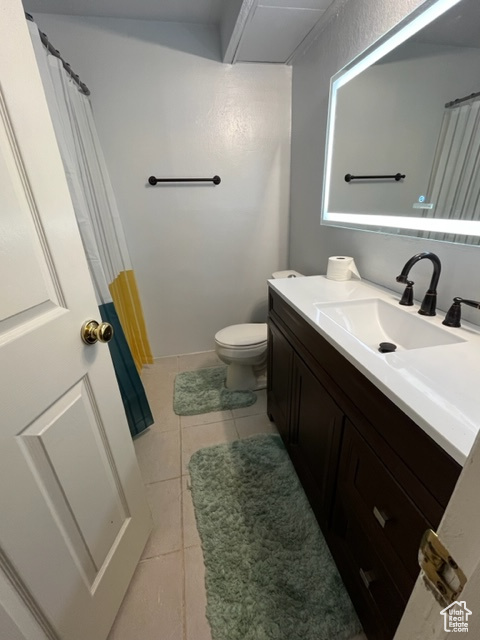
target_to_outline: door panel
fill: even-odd
[[[310,498],[318,520],[325,534],[328,531],[333,500],[337,465],[344,418],[343,413],[314,374],[298,356],[294,357],[297,393],[295,399],[295,434],[294,442],[298,459],[301,460],[304,475],[308,477],[307,481],[310,487]]]
[[[29,315],[38,315],[40,309],[44,312],[58,305],[61,297],[55,277],[51,270],[51,255],[43,237],[41,221],[38,217],[29,187],[25,182],[25,169],[14,137],[3,94],[0,88],[0,147],[2,151],[0,158],[0,175],[9,176],[9,180],[2,180],[2,214],[0,218],[0,273],[19,273],[28,274],[23,287],[14,287],[14,280],[3,281],[7,295],[3,298],[0,314],[2,325],[2,334],[6,329],[6,321],[11,320],[10,327],[23,324]]]
[[[12,584],[4,573],[0,570],[0,623],[1,637],[10,640],[22,640],[33,637],[37,640],[51,640],[52,636],[50,636],[46,633],[28,608],[16,589],[12,588]]]
[[[105,345],[86,346],[79,337],[82,322],[99,314],[64,174],[20,1],[4,0],[0,28],[0,267],[2,275],[0,302],[0,492],[0,586],[8,583],[11,595],[0,593],[0,638],[4,636],[12,620],[27,640],[40,638],[27,622],[29,616],[48,638],[59,640],[105,640],[149,534],[151,520],[108,349]],[[25,609],[18,614],[18,601]]]
[[[101,436],[104,426],[97,420],[98,412],[92,405],[87,389],[86,379],[70,390],[19,436],[24,445],[25,455],[30,455],[38,480],[45,486],[46,477],[53,477],[71,514],[95,568],[95,574],[101,568],[119,532],[128,516],[128,511],[123,492],[119,493],[115,479],[116,469],[110,465],[111,453],[107,442]],[[48,491],[45,500],[52,503],[52,494]],[[92,518],[92,512],[102,514],[102,518]],[[89,470],[87,479],[84,472],[87,465]],[[75,456],[70,455],[73,449]]]

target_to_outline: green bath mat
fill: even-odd
[[[175,377],[174,396],[174,410],[176,414],[186,416],[249,406],[255,403],[257,398],[256,394],[251,391],[233,391],[226,389],[225,382],[227,366],[221,366],[180,373]]]
[[[347,640],[361,631],[361,627],[318,525],[282,442],[278,436],[262,435],[200,450],[193,454],[189,466],[197,524],[201,539],[206,569],[207,615],[212,631],[212,640]]]

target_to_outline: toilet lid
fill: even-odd
[[[217,332],[215,336],[216,342],[232,346],[244,346],[260,344],[267,341],[267,323],[247,323],[245,324],[231,325]]]

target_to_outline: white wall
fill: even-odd
[[[417,0],[337,0],[326,14],[326,26],[316,41],[306,54],[295,61],[293,69],[292,121],[292,162],[290,240],[290,267],[308,274],[325,273],[328,255],[342,254],[353,255],[363,277],[401,292],[402,286],[395,283],[395,277],[407,259],[419,251],[427,250],[435,252],[441,259],[443,267],[439,285],[439,308],[446,310],[454,296],[480,298],[480,252],[479,248],[418,239],[319,226],[323,183],[324,155],[330,77],[421,3]],[[419,263],[410,274],[415,283],[416,297],[421,299],[431,276],[431,265]],[[465,317],[473,321],[480,322],[479,312],[470,309],[463,312]]]
[[[90,88],[97,126],[121,214],[145,312],[147,328],[155,356],[213,349],[215,332],[229,324],[264,320],[266,316],[266,280],[274,270],[287,267],[287,247],[290,153],[291,69],[280,65],[221,65],[219,35],[213,27],[160,22],[60,16],[37,14],[36,22]],[[222,184],[147,187],[147,177],[153,174],[159,177],[207,177],[220,174]]]

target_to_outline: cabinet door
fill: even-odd
[[[318,520],[324,532],[328,530],[335,485],[340,443],[344,417],[342,412],[314,374],[301,359],[295,356],[294,361],[294,391],[292,433],[292,453],[296,460],[296,466]]]
[[[293,350],[281,331],[277,327],[270,319],[268,330],[268,364],[267,379],[268,413],[270,418],[273,419],[278,430],[285,442],[289,442],[290,410],[291,387],[292,373]]]

